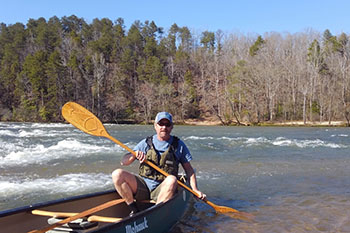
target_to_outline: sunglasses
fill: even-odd
[[[158,124],[159,126],[163,126],[170,127],[172,124],[169,122],[165,123],[163,122],[159,122]]]

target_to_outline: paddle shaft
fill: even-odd
[[[57,227],[83,217],[85,217],[89,215],[102,210],[118,204],[124,202],[124,199],[119,199],[115,200],[109,201],[100,205],[84,211],[73,216],[67,218],[61,221],[38,230],[33,230],[27,233],[44,233]]]

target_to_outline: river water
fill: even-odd
[[[218,205],[228,206],[255,215],[254,221],[243,221],[220,214],[216,214],[211,207],[200,201],[193,201],[186,215],[172,232],[315,232],[350,232],[350,128],[286,127],[231,127],[209,126],[174,126],[173,134],[179,136],[189,147],[194,158],[192,164],[196,171],[200,189],[207,194],[208,199]],[[110,175],[115,168],[120,167],[119,162],[125,150],[107,139],[88,135],[68,124],[4,123],[0,123],[0,211],[44,201],[113,188]],[[154,133],[152,126],[130,125],[112,125],[106,124],[106,128],[111,135],[132,148],[143,138]],[[138,163],[134,163],[128,170],[136,172]]]

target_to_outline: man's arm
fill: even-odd
[[[136,155],[136,158],[132,153],[128,153],[124,155],[121,161],[121,165],[125,166],[129,165],[137,159],[142,163],[145,159],[146,158],[144,152],[140,151],[135,151]]]
[[[205,199],[206,197],[206,195],[199,190],[197,186],[197,181],[195,173],[193,168],[190,162],[185,162],[187,163],[183,163],[182,165],[186,173],[187,177],[188,180],[189,178],[190,185],[193,190],[194,191],[198,194],[198,198],[201,199]]]

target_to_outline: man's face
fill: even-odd
[[[166,119],[162,119],[157,123],[155,123],[155,126],[154,126],[159,140],[168,140],[170,138],[170,134],[173,128],[173,125],[169,122],[170,121]]]

